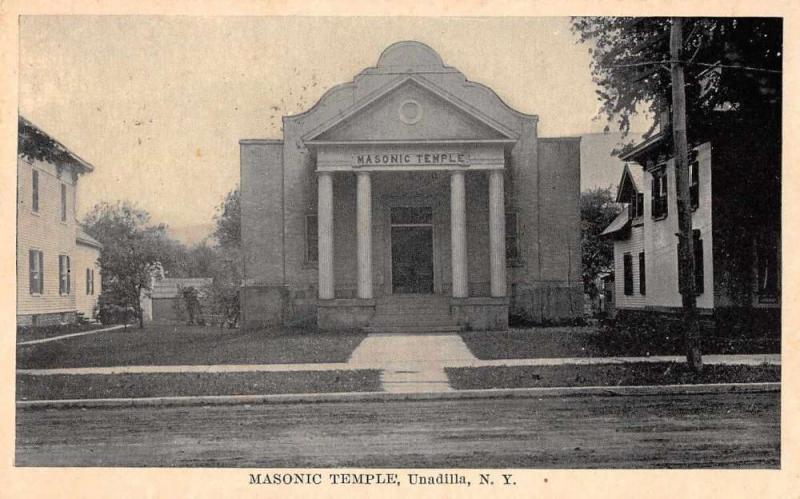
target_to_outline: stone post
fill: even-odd
[[[504,170],[490,170],[489,177],[489,225],[490,247],[490,288],[492,297],[505,297],[507,292],[506,275],[505,221],[504,192]]]
[[[334,256],[333,233],[333,178],[331,172],[319,172],[318,183],[318,252],[319,298],[323,300],[334,299],[334,273],[333,260]]]
[[[465,193],[465,175],[463,171],[454,171],[451,175],[451,229],[452,295],[456,298],[468,298],[467,251],[466,228]]]
[[[357,297],[361,299],[373,299],[372,261],[372,255],[371,178],[369,172],[357,172],[357,264],[358,280]]]

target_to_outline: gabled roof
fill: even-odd
[[[483,125],[489,128],[508,141],[517,141],[518,135],[515,131],[500,123],[451,93],[430,81],[420,74],[410,74],[400,76],[365,97],[340,113],[332,119],[321,124],[303,136],[302,140],[307,144],[313,144],[321,135],[346,122],[363,112],[366,108],[380,99],[407,84],[413,84],[428,91]]]
[[[628,229],[631,221],[629,215],[628,210],[622,210],[620,213],[609,225],[600,235],[601,237],[608,236],[616,235],[621,232]]]
[[[620,203],[626,203],[631,202],[631,196],[636,193],[640,193],[644,192],[643,175],[643,170],[641,167],[633,166],[626,164],[623,169],[622,177],[618,186],[616,199],[615,202]]]

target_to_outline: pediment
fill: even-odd
[[[450,95],[430,82],[414,77],[406,77],[397,81],[347,110],[334,120],[319,127],[308,134],[303,140],[314,142],[343,141],[424,141],[469,140],[507,140],[516,138],[514,132],[505,128],[458,99]]]

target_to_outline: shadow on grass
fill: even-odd
[[[62,367],[89,367],[143,365],[267,364],[278,363],[331,363],[344,362],[367,334],[356,331],[321,332],[315,329],[299,328],[278,328],[247,330],[196,326],[150,325],[143,329],[131,328],[33,345],[17,346],[17,368],[40,369]]]

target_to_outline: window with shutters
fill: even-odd
[[[316,264],[318,261],[318,222],[317,215],[306,215],[306,229],[305,236],[306,244],[305,259],[306,263]]]
[[[29,250],[29,286],[30,294],[35,295],[41,295],[43,292],[43,252],[39,250],[33,250]]]
[[[32,212],[39,212],[39,172],[35,168],[32,172],[32,183],[31,181],[32,189]]]
[[[695,294],[698,295],[703,294],[704,290],[704,276],[703,253],[703,241],[701,238],[701,232],[698,228],[693,231],[694,274],[695,288]],[[680,258],[678,258],[678,278],[679,290],[682,289],[682,282],[680,270]],[[681,247],[681,242],[678,243],[678,255],[680,255]]]
[[[624,289],[624,294],[628,296],[633,295],[633,274],[632,255],[628,253],[623,255]]]
[[[61,213],[60,218],[62,222],[67,222],[67,186],[63,182],[60,186],[61,200]]]
[[[689,165],[690,171],[690,195],[691,209],[696,210],[699,205],[699,162],[695,161]]]
[[[642,217],[644,212],[644,197],[643,193],[635,193],[631,199],[631,201],[628,205],[628,214],[631,219],[636,219]]]
[[[59,290],[60,294],[65,295],[70,294],[70,260],[69,256],[65,255],[59,255]]]
[[[651,216],[655,219],[662,219],[667,217],[668,213],[668,188],[666,171],[666,167],[663,165],[652,172],[651,209]]]
[[[519,236],[518,217],[516,212],[507,212],[505,215],[505,234],[506,256],[506,262],[507,266],[514,266],[520,264],[520,259]]]
[[[642,295],[646,295],[646,287],[645,264],[645,252],[640,252],[638,256],[639,262],[639,293]]]

